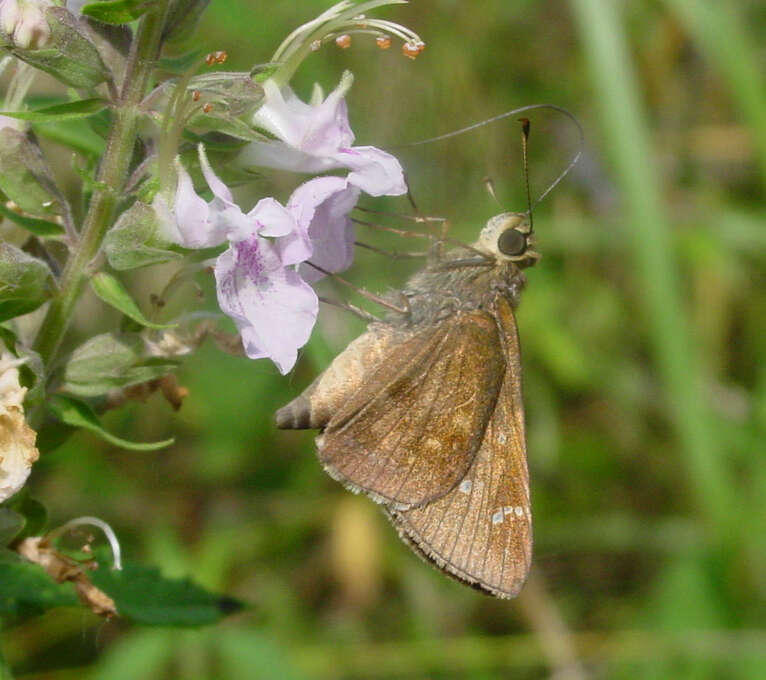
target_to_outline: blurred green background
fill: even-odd
[[[358,143],[390,148],[402,159],[420,211],[449,218],[452,236],[471,241],[488,217],[502,210],[486,193],[482,178],[493,177],[502,209],[525,209],[518,123],[512,118],[444,143],[402,147],[526,104],[551,102],[572,110],[586,128],[586,157],[538,208],[535,220],[542,260],[530,273],[518,316],[522,345],[536,552],[532,581],[516,601],[494,601],[442,576],[410,553],[374,503],[344,491],[320,470],[310,433],[277,432],[272,412],[299,392],[364,325],[341,311],[324,308],[310,344],[292,374],[282,378],[270,364],[225,356],[211,344],[186,363],[180,379],[191,392],[178,415],[157,397],[108,416],[109,429],[141,440],[177,436],[174,448],[152,454],[118,451],[83,433],[37,464],[31,488],[50,507],[52,527],[83,514],[99,516],[114,526],[129,557],[161,565],[167,575],[184,575],[249,602],[251,608],[213,628],[196,631],[141,629],[60,608],[6,633],[2,649],[20,677],[38,680],[397,678],[766,678],[766,338],[766,83],[766,5],[752,0],[730,3],[685,0],[625,3],[597,0],[563,2],[416,0],[378,13],[418,30],[428,47],[414,62],[402,57],[398,43],[385,53],[360,35],[347,51],[327,46],[306,61],[293,84],[305,97],[316,80],[329,91],[347,68],[357,77],[347,101]],[[329,6],[327,1],[259,3],[246,0],[213,0],[196,41],[203,50],[227,49],[232,70],[266,61],[287,32]],[[576,145],[575,132],[560,115],[533,114],[529,170],[534,193],[540,193],[568,162]],[[362,251],[348,277],[375,292],[400,286],[414,266]],[[287,193],[297,180],[286,176],[241,192],[243,204],[271,192]],[[413,212],[404,199],[370,200],[365,205],[406,215]],[[362,227],[358,238],[384,248],[412,248]],[[151,272],[135,283],[144,303],[156,283]],[[347,290],[326,293],[347,299]]]

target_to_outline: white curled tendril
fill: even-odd
[[[122,569],[120,544],[113,529],[105,522],[99,518],[88,516],[84,516],[70,520],[64,524],[50,532],[46,537],[50,543],[65,533],[79,526],[94,526],[101,530],[109,543],[112,552],[113,560],[112,568],[118,571]]]

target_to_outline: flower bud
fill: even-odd
[[[45,14],[45,9],[53,4],[48,0],[0,0],[0,29],[12,46],[23,49],[40,49],[46,47],[49,41],[51,33]]]
[[[15,56],[33,66],[49,73],[65,84],[75,87],[93,87],[111,77],[95,46],[79,26],[77,17],[63,7],[59,7],[48,0],[0,0],[0,38]]]

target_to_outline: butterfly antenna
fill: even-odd
[[[585,136],[582,126],[576,116],[563,107],[551,104],[533,104],[516,108],[459,129],[434,137],[405,144],[390,147],[391,150],[403,149],[432,143],[444,140],[464,134],[476,129],[496,122],[512,116],[531,111],[544,109],[554,111],[566,117],[576,129],[578,137],[578,147],[570,162],[541,195],[536,198],[532,207],[536,207],[569,173],[582,156],[585,143]]]
[[[528,158],[527,149],[530,130],[530,120],[527,118],[519,118],[522,125],[522,135],[521,139],[522,145],[522,153],[523,169],[525,181],[526,193],[530,228],[529,233],[533,234],[533,208],[531,198],[528,163]]]
[[[585,144],[585,136],[582,126],[577,118],[571,112],[564,108],[553,105],[542,105],[538,108],[547,108],[560,113],[570,120],[576,129],[578,134],[578,145],[577,150],[568,164],[544,192],[539,195],[530,209],[533,209],[565,178],[580,159],[583,153]]]

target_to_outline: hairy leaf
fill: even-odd
[[[5,243],[0,243],[0,322],[32,311],[38,307],[47,300],[50,294],[51,272],[46,263],[25,253],[12,245]]]
[[[64,232],[63,227],[57,223],[41,219],[24,216],[9,209],[2,203],[0,203],[0,213],[18,225],[36,235],[45,238],[61,236]]]
[[[171,373],[177,368],[179,362],[160,357],[144,357],[144,342],[138,335],[129,333],[118,334],[108,333],[91,338],[73,352],[65,368],[63,390],[79,396],[96,396],[105,394],[114,389],[149,381]]]
[[[157,238],[157,216],[152,207],[140,201],[136,201],[131,207],[120,216],[112,229],[107,233],[104,243],[104,250],[110,265],[119,271],[128,270],[181,258],[180,254],[170,250],[170,245]]]

